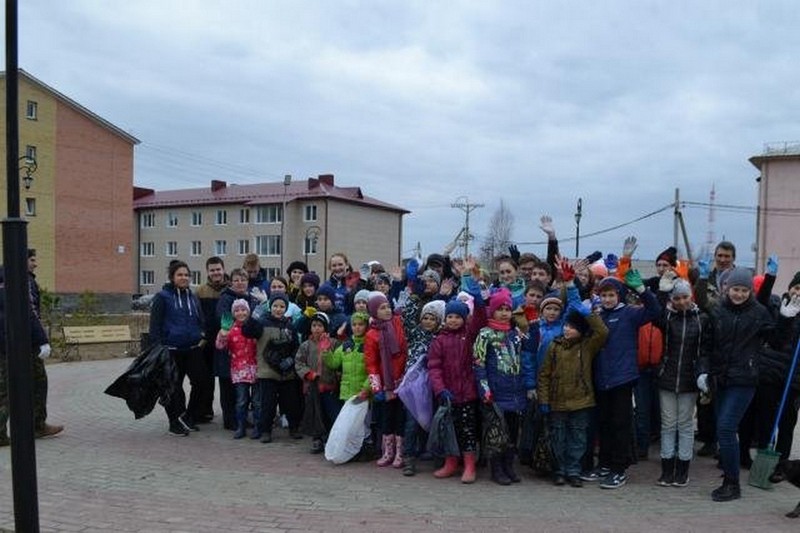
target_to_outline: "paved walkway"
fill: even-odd
[[[744,486],[742,500],[725,504],[712,503],[708,493],[719,484],[719,473],[710,459],[695,460],[690,486],[684,489],[655,487],[658,465],[652,460],[632,467],[630,484],[616,491],[605,491],[589,484],[585,488],[554,487],[542,480],[526,477],[520,485],[500,488],[489,481],[487,471],[480,471],[477,484],[465,487],[458,479],[436,480],[430,474],[431,464],[423,464],[423,474],[407,479],[397,471],[363,463],[335,466],[308,454],[309,440],[290,441],[279,431],[275,442],[267,445],[249,440],[235,441],[214,422],[186,439],[166,435],[166,418],[160,407],[144,420],[135,421],[122,401],[101,393],[131,360],[117,360],[49,365],[51,422],[67,424],[62,437],[37,442],[41,526],[44,531],[105,532],[164,532],[372,531],[387,532],[444,531],[702,531],[800,531],[800,521],[782,516],[800,501],[800,490],[783,483],[770,492]],[[7,447],[0,452],[0,530],[13,528],[10,461]]]

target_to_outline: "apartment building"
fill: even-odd
[[[36,249],[38,262],[37,279],[42,287],[61,296],[65,308],[73,307],[81,292],[92,291],[104,310],[130,311],[130,294],[137,288],[132,282],[134,269],[132,200],[134,147],[139,140],[23,70],[19,70],[20,167],[34,163],[36,168],[28,187],[21,187],[20,212],[28,222],[28,246]],[[5,137],[5,106],[0,112],[0,136]],[[6,76],[0,75],[0,95],[5,100]],[[7,197],[4,193],[0,197],[0,209],[7,214]],[[6,191],[6,174],[0,174],[0,190]],[[3,142],[0,151],[4,161],[6,146]]]
[[[165,281],[167,265],[174,259],[186,261],[190,268],[194,286],[205,282],[205,260],[211,256],[220,256],[225,262],[227,270],[241,266],[245,255],[252,252],[259,255],[262,265],[272,275],[283,273],[293,260],[302,260],[323,278],[328,277],[327,258],[338,251],[347,254],[355,268],[364,261],[376,260],[386,265],[397,265],[401,262],[402,217],[410,211],[362,194],[360,187],[339,187],[331,173],[303,180],[292,180],[289,175],[281,182],[244,185],[229,184],[216,179],[206,188],[159,191],[135,187],[133,208],[135,212],[138,284],[138,292],[144,294],[157,292]]]

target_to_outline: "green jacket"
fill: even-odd
[[[325,366],[332,370],[341,370],[340,387],[340,399],[347,400],[363,391],[370,390],[363,354],[364,338],[352,337],[332,351],[326,352],[323,357]]]

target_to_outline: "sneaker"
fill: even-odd
[[[50,425],[45,423],[42,428],[35,431],[35,438],[38,439],[51,437],[57,435],[63,431],[64,427],[60,425]]]
[[[170,423],[169,428],[169,434],[173,436],[177,436],[184,437],[189,435],[190,431],[183,426],[180,422],[176,420],[176,421]]]
[[[416,468],[415,459],[412,457],[406,457],[404,461],[403,468],[402,472],[403,476],[410,477],[416,475]]]
[[[616,489],[624,486],[627,482],[628,476],[624,473],[613,473],[600,483],[600,487],[604,489]]]
[[[199,431],[199,427],[195,424],[184,414],[178,417],[177,422],[187,431]]]
[[[583,487],[583,482],[579,476],[572,476],[567,479],[570,485],[570,486],[575,488],[579,488]]]
[[[608,477],[611,473],[610,469],[605,467],[598,467],[590,472],[583,473],[580,475],[580,479],[587,482],[593,482],[600,481]]]

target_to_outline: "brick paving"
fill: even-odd
[[[476,485],[462,485],[457,478],[437,481],[430,474],[433,465],[424,463],[418,476],[405,479],[398,470],[361,463],[336,466],[308,453],[309,440],[291,441],[279,430],[275,442],[267,445],[247,439],[235,441],[214,422],[186,438],[169,437],[165,415],[160,407],[143,420],[136,421],[121,400],[102,394],[105,387],[129,365],[129,359],[50,365],[50,421],[68,426],[63,436],[37,443],[40,518],[43,531],[74,532],[247,532],[470,531],[677,531],[799,531],[800,521],[782,516],[800,501],[800,491],[784,483],[769,492],[743,485],[743,499],[721,505],[710,500],[709,492],[719,484],[719,472],[710,459],[695,459],[690,486],[684,489],[655,487],[659,467],[653,459],[632,467],[628,486],[608,492],[590,484],[581,489],[554,487],[542,479],[526,476],[521,484],[502,488],[491,483],[485,470],[480,471]],[[7,448],[0,450],[0,529],[13,529],[10,459]]]

